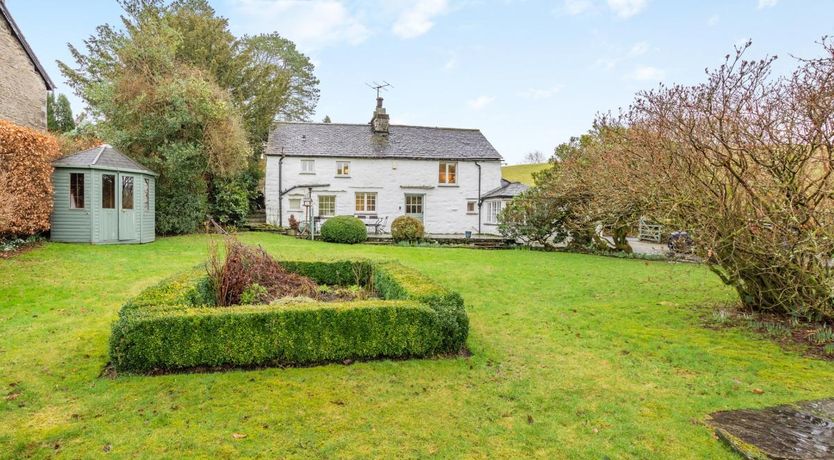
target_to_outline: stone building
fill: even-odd
[[[46,108],[47,93],[56,88],[11,16],[4,0],[0,0],[0,119],[5,119],[22,126],[43,130],[47,129]]]
[[[268,224],[286,226],[291,215],[298,221],[315,222],[316,227],[333,215],[353,215],[364,220],[369,228],[387,230],[394,218],[405,214],[422,220],[428,234],[497,233],[497,228],[482,211],[487,194],[503,188],[501,173],[502,157],[479,130],[399,125],[391,123],[379,97],[371,122],[364,124],[314,123],[280,123],[272,131],[267,146],[265,197]],[[493,194],[496,200],[504,194]]]

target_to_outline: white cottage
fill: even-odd
[[[389,125],[389,117],[382,105],[383,99],[379,98],[370,124],[300,123],[281,123],[276,126],[270,135],[267,147],[265,193],[267,220],[272,225],[286,226],[291,216],[300,221],[314,220],[317,227],[329,217],[337,215],[354,215],[364,220],[372,232],[378,226],[384,231],[389,230],[391,221],[400,215],[409,215],[422,220],[428,234],[496,233],[496,226],[486,226],[482,214],[485,193],[502,188],[501,167],[502,157],[479,130],[398,125]]]

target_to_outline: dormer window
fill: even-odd
[[[457,162],[439,162],[439,174],[438,183],[442,185],[452,185],[457,184],[457,175],[456,171],[457,167]]]
[[[315,161],[313,160],[301,160],[301,173],[304,174],[315,174]]]

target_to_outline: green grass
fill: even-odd
[[[503,178],[513,182],[520,182],[531,186],[535,184],[532,177],[533,173],[548,168],[550,163],[541,163],[539,164],[524,164],[504,166],[502,168],[502,176]]]
[[[106,363],[110,326],[123,302],[144,288],[206,258],[207,237],[164,238],[150,245],[112,246],[49,244],[12,260],[0,260],[0,456],[85,458],[102,455],[106,445],[115,457],[382,457],[735,458],[702,423],[706,414],[718,410],[762,406],[830,395],[834,364],[800,356],[741,329],[715,330],[702,327],[700,317],[711,315],[708,304],[733,298],[704,267],[559,253],[315,244],[267,234],[246,234],[242,240],[260,244],[282,259],[366,257],[397,260],[421,271],[464,295],[471,323],[469,358],[369,362],[315,367],[156,376],[98,377]]]

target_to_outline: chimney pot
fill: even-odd
[[[373,131],[376,134],[380,134],[387,135],[389,132],[389,116],[383,106],[383,97],[377,97],[377,104],[370,123]]]

